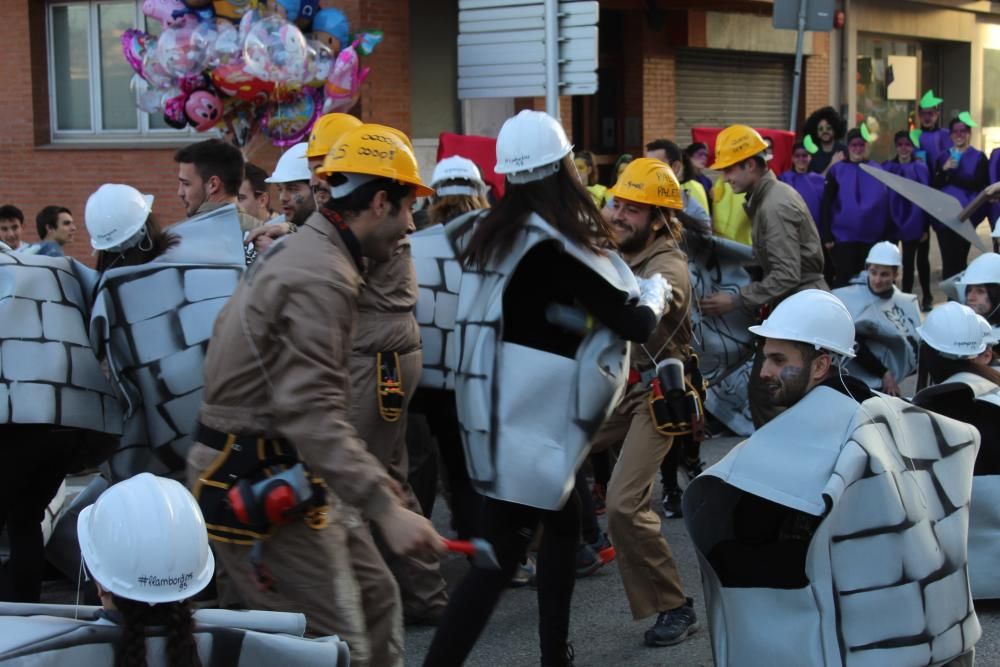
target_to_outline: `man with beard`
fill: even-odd
[[[609,533],[616,550],[623,583],[635,620],[657,615],[656,624],[644,634],[647,646],[666,646],[681,642],[699,627],[690,597],[686,597],[671,550],[661,532],[661,521],[651,507],[652,486],[659,467],[680,432],[665,436],[651,417],[649,402],[657,364],[666,360],[686,362],[691,358],[690,287],[687,259],[677,242],[680,230],[675,214],[684,208],[679,183],[669,166],[652,158],[638,158],[629,164],[610,193],[614,198],[611,226],[623,258],[639,279],[661,274],[671,285],[669,304],[647,344],[632,348],[630,356],[632,366],[625,396],[593,440],[594,452],[622,443],[621,453],[608,484],[606,503]]]
[[[763,320],[784,298],[807,288],[828,289],[823,274],[824,259],[817,228],[802,197],[790,186],[779,181],[767,166],[765,155],[767,145],[756,131],[745,125],[732,125],[719,134],[716,145],[716,160],[711,169],[723,170],[723,176],[736,193],[747,192],[746,210],[752,221],[752,243],[754,258],[762,270],[762,278],[741,287],[738,293],[716,292],[701,300],[701,312],[707,316],[723,315],[739,307]],[[749,385],[749,400],[755,426],[760,427],[780,412],[761,390],[759,380],[762,356],[758,348]]]
[[[367,521],[374,523],[391,552],[399,554],[442,549],[441,539],[427,519],[405,508],[400,487],[364,443],[350,419],[354,386],[351,367],[364,258],[387,261],[412,224],[410,209],[416,196],[432,194],[419,177],[416,159],[397,131],[367,124],[342,136],[336,158],[327,168],[332,197],[329,206],[311,215],[301,229],[255,261],[217,319],[204,367],[206,380],[196,442],[188,456],[189,481],[205,515],[216,556],[249,609],[300,610],[306,617],[308,635],[338,635],[350,644],[352,665],[402,665],[402,635],[399,590],[374,543]]]
[[[857,334],[856,358],[847,364],[848,372],[864,381],[869,387],[893,396],[900,396],[899,382],[917,369],[917,351],[920,341],[917,329],[921,322],[916,297],[898,290],[895,285],[902,262],[901,252],[894,243],[884,241],[873,246],[866,259],[866,271],[855,278],[850,285],[834,290],[834,294],[844,302],[852,316]]]
[[[239,189],[244,178],[244,160],[241,151],[233,145],[219,139],[209,139],[179,149],[173,157],[178,166],[178,195],[185,207],[186,214],[190,217],[232,204],[237,206],[241,229],[245,233],[261,225],[262,221],[250,215],[238,206]]]
[[[265,182],[278,185],[279,201],[285,221],[291,225],[291,231],[303,224],[317,208],[310,182],[312,175],[305,156],[307,144],[303,142],[290,147],[280,158],[274,172]]]

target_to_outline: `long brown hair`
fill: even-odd
[[[595,252],[615,245],[611,230],[598,211],[591,196],[575,175],[575,166],[568,154],[562,159],[558,172],[539,180],[521,184],[508,182],[505,194],[476,227],[468,246],[460,258],[467,266],[480,268],[495,260],[500,261],[510,252],[526,219],[531,213],[535,213],[574,242]]]
[[[180,241],[177,237],[161,229],[155,216],[151,212],[145,223],[147,239],[145,238],[138,244],[120,252],[98,251],[96,269],[100,274],[112,268],[145,264],[156,258],[168,249],[176,245]]]
[[[489,202],[481,195],[445,195],[433,199],[427,210],[428,225],[443,224],[460,215],[479,209],[489,208]]]
[[[931,383],[938,384],[946,381],[956,373],[965,372],[971,373],[990,381],[1000,387],[1000,372],[989,366],[976,363],[971,359],[953,359],[945,357],[925,343],[920,345],[920,360],[918,376],[918,389],[925,387],[928,375]]]
[[[167,662],[172,667],[202,667],[194,634],[194,624],[193,615],[188,601],[154,604],[135,601],[113,595],[112,600],[122,619],[122,637],[116,648],[116,667],[143,667],[147,666],[146,641],[151,628],[161,627],[165,629]]]

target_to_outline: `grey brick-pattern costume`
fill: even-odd
[[[859,339],[863,337],[866,345],[879,360],[900,381],[917,370],[917,351],[920,341],[916,328],[921,324],[920,312],[916,295],[905,293],[894,287],[890,298],[882,298],[872,293],[868,286],[866,274],[861,274],[850,285],[833,290],[833,294],[846,305],[854,321],[856,334]],[[863,381],[872,389],[880,389],[883,380],[861,366],[855,358],[846,365],[847,372]]]
[[[860,404],[832,388],[820,386],[742,443],[690,485],[683,499],[686,526],[699,554],[716,665],[837,665],[885,667],[941,664],[970,652],[982,632],[972,604],[967,573],[967,540],[973,468],[980,437],[974,428],[889,397],[876,396]],[[810,584],[799,589],[725,587],[706,558],[714,546],[733,535],[733,507],[744,492],[823,519],[809,543],[804,569]],[[763,633],[761,619],[768,619]]]
[[[107,358],[112,377],[126,409],[126,421],[120,448],[109,460],[110,478],[115,482],[142,472],[178,476],[184,472],[186,454],[191,445],[203,388],[202,365],[216,316],[233,292],[245,267],[242,240],[235,206],[223,207],[171,227],[168,231],[181,241],[151,263],[110,269],[101,277],[91,317],[90,337],[93,347]]]
[[[970,513],[968,545],[969,553],[969,579],[974,599],[1000,599],[1000,474],[974,475]],[[1000,423],[1000,388],[988,380],[977,375],[963,372],[957,374],[940,384],[924,389],[913,398],[913,402],[933,410],[937,400],[946,399],[974,402],[984,422]],[[982,442],[982,448],[996,446],[996,442]]]
[[[116,435],[121,433],[121,411],[112,386],[105,377],[88,339],[87,328],[88,301],[97,278],[97,273],[71,258],[1,252],[0,257],[0,424],[43,424],[84,429]]]
[[[628,371],[626,342],[600,323],[582,339],[574,359],[503,341],[503,291],[525,254],[539,243],[554,241],[567,253],[622,293],[623,301],[638,298],[638,284],[630,269],[616,254],[596,255],[580,248],[535,214],[530,215],[509,254],[498,265],[478,271],[465,270],[461,276],[454,337],[455,387],[459,419],[471,482],[479,492],[498,499],[546,509],[559,509],[574,486],[576,470],[589,450],[589,441],[623,393]],[[472,225],[460,218],[446,226],[446,233],[457,249],[467,242]]]
[[[706,317],[696,308],[692,308],[693,345],[699,355],[702,374],[709,383],[705,408],[737,435],[748,435],[754,431],[747,399],[749,378],[753,351],[753,337],[746,328],[755,322],[743,309],[736,309],[722,316]],[[688,252],[693,304],[715,292],[725,292],[737,296],[741,287],[752,281],[744,266],[753,262],[752,250],[749,246],[716,236],[703,237],[685,233],[685,246]]]
[[[448,358],[448,350],[454,348],[452,341],[455,327],[455,315],[458,305],[458,295],[462,274],[462,267],[448,238],[443,225],[434,225],[410,235],[411,251],[416,272],[419,294],[415,314],[420,329],[423,354],[423,367],[419,386],[437,389],[454,389],[454,362]],[[447,224],[462,227],[480,215],[481,211],[473,211]]]

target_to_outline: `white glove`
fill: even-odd
[[[670,300],[672,292],[672,288],[670,284],[661,274],[658,273],[648,278],[638,278],[640,294],[638,302],[638,306],[645,306],[651,309],[658,320],[662,316]]]

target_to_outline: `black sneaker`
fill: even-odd
[[[576,667],[573,661],[575,656],[575,652],[572,644],[567,641],[565,654],[563,657],[559,658],[557,662],[547,662],[543,660],[541,664],[544,667]]]
[[[683,518],[681,498],[682,498],[682,491],[678,488],[666,490],[662,502],[662,506],[665,518]]]
[[[933,303],[928,301],[926,301],[922,303],[921,307],[921,311],[927,313],[931,312],[933,308]]]
[[[683,641],[690,635],[697,631],[699,626],[693,606],[693,598],[687,598],[685,604],[675,609],[660,613],[653,627],[646,631],[644,638],[646,646],[668,646],[677,644]]]
[[[705,465],[704,461],[699,458],[689,460],[685,460],[682,464],[689,482],[692,481],[704,471]]]

